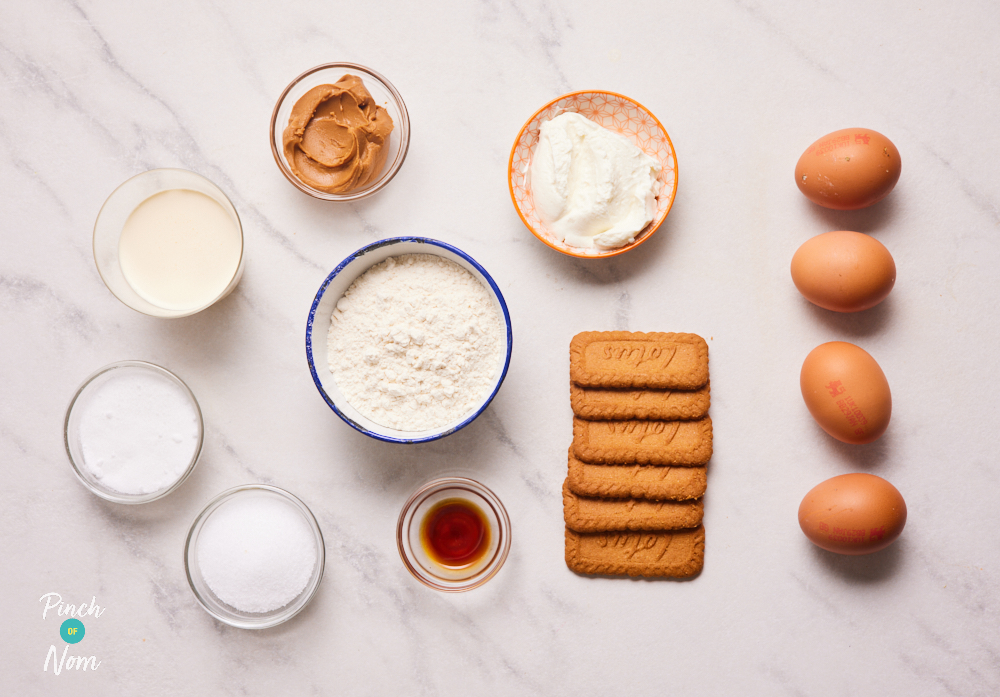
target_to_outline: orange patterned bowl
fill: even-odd
[[[519,132],[511,152],[508,170],[510,194],[516,210],[527,228],[540,240],[551,248],[568,255],[581,258],[598,258],[615,256],[635,248],[651,237],[666,217],[675,199],[677,184],[677,162],[672,142],[663,126],[650,111],[636,101],[619,94],[603,91],[579,91],[562,96],[546,104],[531,117]],[[540,219],[534,208],[528,172],[534,150],[538,142],[541,123],[567,111],[577,113],[632,140],[640,149],[660,163],[661,171],[657,178],[659,186],[656,210],[653,220],[635,236],[635,241],[622,247],[613,249],[583,248],[566,244],[550,231]]]

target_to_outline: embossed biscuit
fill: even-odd
[[[567,566],[576,573],[682,578],[696,575],[702,570],[704,563],[705,534],[703,525],[692,529],[655,532],[614,532],[580,533],[567,529],[565,533],[565,555]]]
[[[570,490],[582,496],[613,498],[641,498],[651,500],[687,500],[699,498],[705,494],[707,482],[707,466],[606,465],[585,463],[574,458],[572,446],[569,450],[567,484]]]
[[[564,518],[566,527],[577,532],[627,531],[657,531],[693,528],[701,523],[704,511],[702,500],[686,501],[650,501],[639,499],[610,499],[581,497],[572,492],[564,482],[563,492],[564,506]]]
[[[590,420],[616,420],[639,419],[666,420],[689,420],[700,419],[707,414],[710,404],[710,383],[696,390],[676,390],[583,388],[571,382],[570,391],[572,410],[577,417]]]
[[[570,376],[572,381],[583,387],[594,387],[636,389],[642,388],[695,390],[705,385],[709,379],[707,343],[698,335],[679,333],[603,332],[583,332],[573,337],[570,347]]]
[[[712,456],[712,423],[709,416],[697,421],[659,421],[643,420],[621,421],[590,421],[573,417],[574,430],[573,445],[574,455],[582,461],[597,464],[688,465],[705,465]]]

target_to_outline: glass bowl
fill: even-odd
[[[508,556],[510,545],[510,520],[501,502],[491,490],[474,480],[462,477],[446,477],[433,480],[420,487],[403,506],[397,525],[397,544],[404,566],[418,581],[435,590],[446,592],[463,592],[482,586],[499,571]],[[484,514],[491,534],[488,549],[482,559],[468,567],[457,569],[443,566],[431,560],[422,543],[421,527],[424,517],[436,503],[453,498],[463,499],[472,503]]]
[[[549,247],[567,255],[580,258],[604,258],[616,256],[636,248],[651,237],[669,213],[675,199],[677,187],[677,158],[668,133],[658,119],[643,105],[626,96],[607,91],[580,91],[563,95],[545,105],[531,116],[519,133],[512,148],[508,166],[508,181],[511,198],[519,217],[532,234]],[[541,221],[534,207],[529,174],[530,163],[539,140],[539,130],[542,123],[565,112],[575,112],[633,141],[637,146],[661,165],[661,171],[658,177],[657,205],[653,220],[635,236],[635,241],[614,249],[584,248],[566,244]]]
[[[129,307],[144,314],[156,317],[175,318],[196,314],[227,296],[239,284],[245,265],[245,250],[243,230],[239,217],[232,203],[219,187],[201,175],[182,169],[163,168],[151,170],[135,176],[120,185],[108,198],[101,208],[95,223],[93,238],[93,251],[98,271],[105,284],[115,297]],[[182,309],[167,309],[154,304],[141,296],[127,281],[120,263],[119,242],[124,225],[137,206],[154,195],[168,190],[191,190],[204,194],[219,204],[235,224],[240,236],[240,256],[237,268],[225,288],[217,295],[201,305]]]
[[[64,442],[67,454],[75,475],[94,494],[109,501],[126,504],[139,504],[161,499],[179,488],[193,471],[200,457],[204,440],[204,426],[202,414],[195,396],[184,382],[169,370],[147,362],[130,360],[118,362],[105,366],[88,377],[74,395],[67,410],[64,426]],[[189,398],[197,419],[197,444],[190,462],[178,479],[163,489],[145,494],[126,494],[110,488],[99,480],[85,464],[80,431],[81,411],[100,387],[111,379],[121,377],[126,373],[152,373],[176,384]]]
[[[488,272],[466,253],[446,243],[427,238],[413,237],[401,237],[382,240],[368,245],[351,254],[333,270],[320,286],[309,312],[306,329],[306,352],[310,373],[319,392],[330,408],[347,424],[368,436],[383,441],[399,443],[415,443],[435,440],[456,432],[470,423],[486,409],[502,385],[510,363],[512,347],[512,327],[509,313],[501,292]],[[504,355],[502,369],[497,372],[493,386],[471,410],[452,422],[431,430],[421,431],[404,431],[381,425],[363,415],[348,402],[340,390],[329,368],[327,357],[328,336],[333,311],[338,301],[353,282],[370,268],[390,257],[404,254],[431,254],[447,259],[466,269],[490,291],[506,326]]]
[[[317,521],[308,507],[298,498],[286,491],[273,486],[261,484],[249,484],[232,488],[216,496],[196,518],[187,537],[184,553],[185,570],[189,584],[197,600],[210,615],[226,624],[243,629],[261,629],[275,626],[290,619],[304,609],[316,594],[323,577],[325,565],[325,543]],[[220,600],[205,581],[198,563],[198,542],[202,530],[209,517],[221,507],[238,498],[243,499],[247,497],[270,497],[283,501],[298,511],[313,533],[317,556],[312,575],[305,587],[294,599],[282,607],[268,612],[256,613],[241,611]]]
[[[410,134],[410,124],[407,110],[401,95],[385,77],[370,68],[352,63],[339,62],[320,65],[308,70],[297,77],[288,85],[279,97],[272,113],[270,125],[270,139],[272,154],[279,168],[288,181],[301,191],[316,198],[329,201],[350,201],[370,196],[385,187],[397,173],[407,156]],[[389,139],[387,160],[378,179],[365,187],[341,193],[330,193],[313,188],[300,180],[291,170],[285,157],[282,142],[282,134],[288,123],[294,105],[305,93],[316,86],[335,83],[343,76],[350,74],[361,78],[377,105],[385,108],[394,123]]]

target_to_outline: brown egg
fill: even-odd
[[[899,536],[905,525],[907,514],[905,502],[899,491],[889,482],[877,476],[864,473],[839,475],[823,482],[809,491],[800,504],[798,515],[800,527],[811,542],[828,551],[850,555],[861,555],[878,551],[892,544]]]
[[[832,231],[814,237],[802,244],[793,257],[791,264],[791,273],[794,284],[806,299],[822,308],[839,312],[858,312],[877,305],[888,295],[894,285],[896,270],[892,256],[883,244],[865,234],[849,231]]]
[[[814,203],[829,208],[840,210],[853,210],[872,205],[886,196],[894,187],[900,176],[901,164],[899,152],[888,138],[870,129],[850,128],[831,133],[814,142],[800,157],[795,168],[795,181],[801,192]]]
[[[866,351],[851,343],[836,341],[822,344],[809,353],[801,367],[800,386],[805,403],[816,422],[831,436],[846,443],[863,444],[876,440],[886,431],[891,415],[891,394],[885,375],[877,363]]]

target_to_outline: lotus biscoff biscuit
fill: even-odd
[[[566,529],[565,534],[565,555],[567,566],[575,572],[586,574],[596,574],[685,578],[696,575],[702,570],[704,563],[705,534],[703,526],[691,529],[655,532],[613,532],[579,533]]]
[[[577,532],[630,531],[650,531],[671,530],[695,527],[701,523],[704,511],[702,501],[650,501],[639,499],[610,499],[581,497],[573,493],[565,483],[563,492],[564,506],[564,518],[566,527]]]
[[[709,416],[697,421],[662,421],[640,420],[608,421],[590,421],[574,418],[573,452],[576,458],[594,464],[694,465],[705,465],[712,456],[712,423]]]
[[[608,465],[586,463],[574,458],[572,446],[569,450],[567,484],[570,490],[582,496],[613,498],[641,498],[651,500],[687,500],[701,498],[707,490],[707,466]]]
[[[710,383],[696,390],[673,390],[584,388],[570,382],[571,407],[575,415],[586,420],[619,420],[638,419],[661,420],[695,420],[706,416],[710,405]]]
[[[643,388],[693,390],[703,387],[708,381],[708,347],[704,339],[694,334],[671,333],[611,332],[583,332],[573,337],[570,347],[570,376],[572,381],[582,387],[637,389]]]

